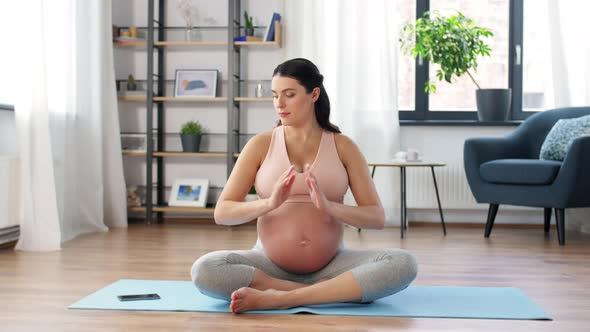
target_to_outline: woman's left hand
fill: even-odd
[[[324,193],[320,190],[316,179],[314,175],[311,171],[309,164],[305,164],[305,169],[306,179],[305,179],[310,195],[311,200],[318,209],[324,211],[328,212],[331,206],[332,202],[327,199]]]

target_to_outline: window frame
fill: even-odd
[[[523,0],[509,0],[509,59],[508,88],[512,89],[512,100],[510,112],[506,124],[513,125],[536,113],[533,111],[524,112],[522,108],[523,76],[522,62],[523,56]],[[399,118],[402,123],[449,121],[477,122],[477,111],[458,111],[430,110],[428,94],[424,91],[424,87],[428,79],[429,71],[429,63],[420,59],[415,59],[415,110],[399,110]],[[424,13],[430,9],[430,0],[416,0],[416,19],[422,17]],[[517,48],[520,48],[519,60],[517,58]]]

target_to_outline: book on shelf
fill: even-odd
[[[242,36],[236,37],[235,36],[234,41],[241,41],[254,42],[258,42],[262,41],[262,37],[254,36],[248,36],[244,35]]]
[[[273,12],[269,23],[266,29],[264,40],[264,41],[271,42],[275,40],[275,22],[280,22],[281,16],[279,13]]]

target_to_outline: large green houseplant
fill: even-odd
[[[203,128],[199,121],[190,120],[186,122],[182,125],[180,133],[183,152],[199,152],[200,148],[201,137],[203,132]]]
[[[443,16],[438,13],[431,14],[427,11],[423,17],[416,20],[415,24],[409,23],[402,28],[400,38],[402,50],[413,57],[422,59],[438,65],[436,76],[438,80],[452,83],[453,79],[464,75],[468,75],[477,88],[476,95],[478,110],[478,118],[482,121],[504,121],[508,112],[510,101],[510,89],[482,89],[471,73],[477,71],[479,57],[490,56],[491,49],[485,41],[487,37],[493,36],[492,32],[486,28],[478,26],[475,21],[458,12],[454,15],[448,16]],[[436,92],[436,85],[429,79],[425,86],[425,92]]]

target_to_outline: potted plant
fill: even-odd
[[[245,35],[248,36],[252,36],[254,35],[254,31],[253,20],[252,16],[249,16],[247,11],[244,12],[245,26]]]
[[[486,28],[478,26],[473,20],[458,12],[454,15],[445,17],[437,13],[432,18],[427,11],[422,18],[417,19],[415,25],[408,23],[401,29],[401,50],[415,58],[421,58],[439,66],[436,72],[437,80],[452,83],[452,79],[467,74],[473,82],[477,88],[476,97],[478,116],[479,121],[503,121],[507,118],[510,106],[511,96],[511,89],[481,89],[470,71],[477,71],[478,58],[490,55],[491,49],[483,39],[493,36],[492,32]],[[436,85],[429,79],[425,86],[425,92],[436,92]]]
[[[182,125],[180,133],[183,152],[199,152],[200,145],[203,129],[201,124],[197,121],[192,120],[186,122]]]
[[[136,91],[137,89],[137,85],[136,81],[133,76],[132,74],[129,74],[127,81],[127,91]]]
[[[258,197],[254,186],[252,186],[246,196],[244,200],[244,201],[248,202],[250,201],[254,201],[258,200]]]

